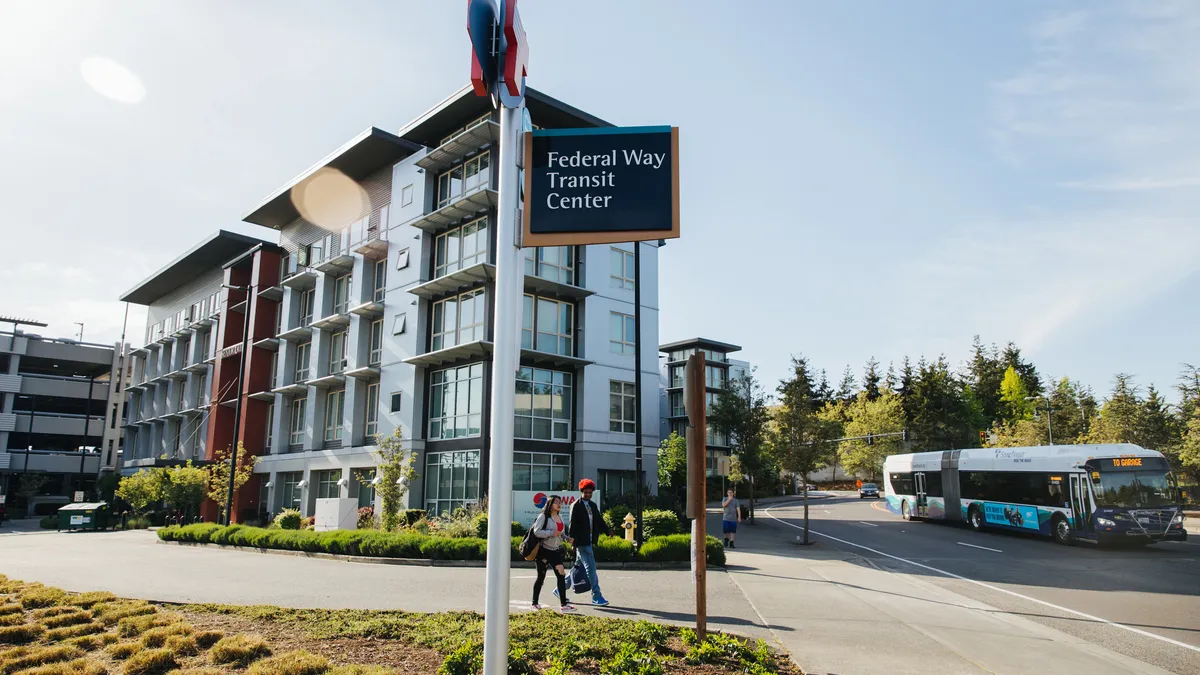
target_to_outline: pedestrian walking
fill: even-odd
[[[552,569],[556,577],[557,588],[555,594],[561,602],[560,609],[564,613],[577,611],[575,607],[568,601],[566,594],[566,572],[564,568],[564,553],[561,542],[571,543],[572,539],[565,534],[566,526],[560,513],[562,506],[561,497],[552,494],[547,500],[533,527],[534,536],[539,540],[539,548],[535,560],[537,575],[533,588],[532,605],[533,610],[540,610],[539,597],[548,569]]]
[[[724,539],[724,545],[728,548],[736,548],[734,541],[738,525],[741,521],[740,502],[735,496],[735,491],[732,487],[727,489],[727,494],[722,503],[723,514],[722,515],[722,528]]]
[[[601,534],[612,535],[610,530],[592,499],[596,486],[595,482],[586,478],[580,481],[578,485],[582,498],[574,503],[570,510],[568,532],[573,539],[577,558],[582,564],[591,586],[592,604],[596,606],[606,606],[611,603],[603,596],[599,584],[593,547],[598,541]]]

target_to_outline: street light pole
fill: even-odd
[[[1044,396],[1029,396],[1024,399],[1028,401],[1044,401],[1046,405],[1048,430],[1049,445],[1053,446],[1052,408],[1051,403],[1049,398]]]
[[[241,357],[236,382],[236,396],[233,429],[233,439],[229,462],[229,469],[227,497],[225,519],[225,526],[232,525],[232,503],[234,498],[236,469],[238,456],[238,439],[243,397],[243,385],[244,375],[248,359],[248,344],[250,320],[250,295],[255,287],[253,283],[246,287],[241,286],[223,285],[223,287],[231,291],[236,290],[246,292],[246,308],[244,314],[243,336],[241,342]],[[226,303],[226,311],[231,313],[230,304],[227,298]]]

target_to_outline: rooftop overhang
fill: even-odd
[[[380,169],[388,166],[422,149],[420,145],[375,127],[370,127],[277,190],[243,217],[243,221],[278,230],[301,216],[291,200],[291,190],[309,179],[323,168],[336,169],[353,180],[360,181]]]
[[[437,148],[445,138],[468,121],[479,117],[492,110],[490,98],[477,96],[469,85],[464,87],[401,129],[399,133],[400,137],[430,148]],[[525,104],[534,123],[543,128],[608,127],[612,124],[567,104],[532,88],[526,87]]]
[[[694,348],[707,349],[718,352],[725,353],[730,353],[739,351],[743,348],[739,346],[710,339],[697,337],[663,344],[659,345],[659,351],[663,353],[685,349]]]
[[[168,293],[203,274],[224,265],[227,261],[256,246],[264,244],[273,245],[269,242],[253,237],[224,230],[218,230],[120,296],[121,301],[141,305],[149,305]]]

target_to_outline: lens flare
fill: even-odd
[[[140,79],[126,67],[109,58],[90,55],[81,62],[80,71],[83,78],[90,88],[101,95],[118,102],[131,105],[139,103],[144,99],[146,91]]]
[[[363,217],[371,212],[370,200],[365,190],[356,182],[338,170],[326,167],[319,170],[289,192],[293,204],[302,217],[309,222],[331,232],[339,231],[347,225]]]

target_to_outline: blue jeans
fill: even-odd
[[[582,563],[586,571],[589,582],[592,588],[592,596],[593,600],[599,600],[603,597],[601,592],[597,574],[596,563],[592,546],[577,546],[575,549],[577,557]]]

